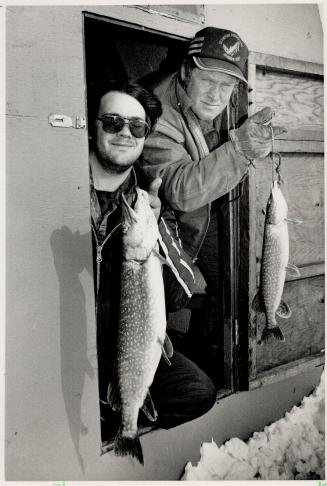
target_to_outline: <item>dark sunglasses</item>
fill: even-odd
[[[134,137],[138,138],[142,138],[146,136],[150,131],[150,127],[148,123],[140,119],[136,118],[125,118],[119,115],[113,115],[109,114],[101,117],[97,117],[97,120],[100,120],[102,122],[103,130],[107,133],[111,133],[111,134],[120,132],[126,124],[128,125],[131,133]]]

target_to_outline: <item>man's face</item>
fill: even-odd
[[[192,109],[199,119],[204,120],[212,120],[218,116],[224,109],[228,103],[234,87],[236,83],[236,78],[230,75],[224,73],[201,70],[195,67],[191,72],[189,79],[185,79],[186,88],[186,92],[193,102]]]
[[[103,130],[102,120],[96,120],[95,125],[95,149],[99,162],[103,168],[116,173],[122,173],[132,166],[139,157],[143,149],[145,138],[137,138],[133,136],[127,124],[117,133],[108,133]],[[97,117],[102,117],[109,114],[119,115],[125,118],[138,118],[145,121],[146,117],[144,109],[140,103],[130,95],[119,92],[113,91],[104,95],[101,100]]]

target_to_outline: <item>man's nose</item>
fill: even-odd
[[[129,125],[128,123],[125,123],[121,130],[120,129],[119,134],[125,136],[132,137],[132,136]]]
[[[212,101],[216,101],[220,100],[221,96],[221,92],[219,88],[220,87],[212,87],[208,92],[208,98]]]

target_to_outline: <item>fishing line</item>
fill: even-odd
[[[275,170],[274,165],[274,135],[273,128],[270,124],[269,126],[271,130],[272,146],[271,157],[272,165],[271,163],[272,169],[272,183],[274,183],[274,174]]]
[[[272,150],[270,154],[271,159],[272,163],[272,183],[276,182],[275,181],[275,171],[277,175],[277,180],[278,184],[284,183],[285,182],[280,173],[281,169],[282,156],[279,152],[275,152],[274,147],[274,141],[275,143],[273,128],[271,125],[267,125],[269,126],[271,130],[272,146]],[[274,158],[275,154],[278,158],[278,162],[275,162]]]

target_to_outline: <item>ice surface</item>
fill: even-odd
[[[232,438],[220,447],[213,441],[209,443],[203,443],[200,449],[200,460],[196,466],[192,466],[191,462],[187,462],[182,480],[257,480],[321,479],[325,478],[325,416],[324,412],[325,394],[324,372],[323,371],[319,385],[311,395],[303,399],[300,406],[295,406],[281,419],[266,427],[260,432],[255,432],[251,438],[246,442],[236,438]]]

